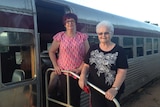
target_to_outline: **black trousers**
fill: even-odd
[[[74,79],[73,77],[69,76],[69,78],[70,84],[69,82],[70,86],[70,104],[75,107],[80,107],[80,99],[81,91],[82,91],[78,84],[78,79]],[[64,101],[66,104],[67,100],[67,83],[66,85],[67,81],[67,78],[66,80],[67,76],[63,74],[59,76],[60,78],[62,92],[64,96]]]
[[[91,107],[116,107],[116,106],[113,101],[107,100],[104,95],[103,95],[91,87],[90,86],[91,96]],[[120,99],[121,94],[118,93],[115,98],[119,101],[119,97]]]

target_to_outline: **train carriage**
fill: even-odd
[[[160,27],[149,23],[142,22],[108,13],[90,8],[82,6],[72,3],[60,0],[0,0],[0,67],[0,97],[0,107],[42,107],[46,106],[46,91],[47,87],[45,79],[46,69],[52,67],[52,65],[48,55],[48,50],[51,44],[53,35],[60,31],[65,30],[62,21],[62,16],[66,13],[71,12],[77,14],[78,18],[78,25],[77,29],[82,32],[89,34],[89,41],[90,45],[98,42],[97,36],[95,32],[95,27],[97,23],[103,20],[108,20],[114,25],[115,29],[114,36],[112,41],[120,45],[124,48],[127,55],[129,66],[127,77],[125,82],[126,86],[125,92],[123,95],[122,99],[146,84],[152,80],[160,75],[159,56],[160,58]],[[88,95],[83,92],[81,98],[81,107],[89,107]]]

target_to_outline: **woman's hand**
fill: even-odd
[[[80,73],[81,75],[82,68],[84,64],[82,61],[82,64],[77,68],[72,70],[72,72],[73,72],[79,75]]]
[[[80,74],[81,73],[81,69],[77,68],[78,69],[74,69],[71,71],[77,74]]]
[[[115,97],[117,95],[118,91],[113,88],[111,88],[107,90],[105,94],[105,98],[107,98],[107,99],[112,101]]]
[[[59,66],[55,66],[54,69],[55,73],[59,75],[61,74],[61,68],[60,70]]]
[[[86,78],[84,76],[80,75],[80,77],[78,83],[81,89],[85,89],[83,88],[88,85],[86,83]]]

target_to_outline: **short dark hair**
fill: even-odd
[[[75,21],[77,25],[77,22],[78,18],[76,14],[72,13],[68,13],[64,15],[63,18],[63,24],[65,24],[66,20],[72,18],[75,20]]]

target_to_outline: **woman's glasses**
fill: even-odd
[[[75,23],[75,20],[66,20],[65,23]]]
[[[109,35],[111,33],[109,32],[101,32],[96,34],[100,35]]]

